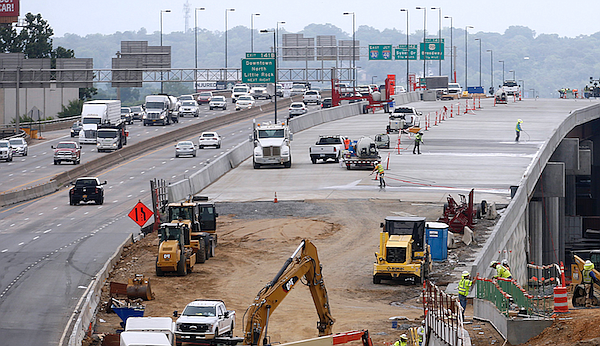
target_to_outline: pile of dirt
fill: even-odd
[[[528,346],[541,346],[545,345],[570,346],[585,346],[600,345],[600,328],[597,327],[600,325],[600,310],[597,308],[582,309],[571,309],[569,313],[561,314],[557,317],[551,326],[547,328],[539,335],[529,340],[526,344]]]
[[[157,235],[152,234],[125,249],[121,260],[113,270],[108,281],[125,283],[137,273],[150,278],[152,290],[156,299],[146,302],[145,316],[172,316],[173,310],[182,311],[186,304],[195,299],[222,299],[229,310],[236,310],[236,326],[234,335],[242,337],[244,312],[261,288],[271,280],[303,239],[310,239],[317,247],[333,316],[336,320],[334,332],[367,329],[376,345],[392,343],[409,327],[420,325],[423,313],[420,297],[422,288],[409,282],[384,282],[378,286],[372,283],[374,253],[378,251],[379,225],[387,215],[423,216],[434,222],[441,214],[442,204],[417,204],[386,200],[352,200],[346,201],[323,201],[297,202],[279,207],[272,203],[268,205],[260,202],[216,205],[221,216],[218,220],[218,243],[215,256],[204,263],[196,265],[192,273],[184,277],[170,276],[158,278],[155,274],[155,261],[158,245]],[[289,342],[317,336],[316,322],[318,318],[308,288],[298,284],[270,318],[269,331],[271,342]],[[450,250],[448,261],[436,262],[430,279],[441,286],[458,280],[454,269],[470,260],[493,226],[494,221],[482,220],[475,226],[475,243]],[[114,333],[119,327],[120,318],[102,309],[97,316],[96,331],[100,333]],[[406,316],[394,329],[389,317]],[[103,289],[102,302],[108,302],[108,282]],[[270,213],[259,212],[268,208]]]

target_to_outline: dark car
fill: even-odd
[[[78,137],[80,132],[82,128],[82,123],[78,121],[79,122],[74,122],[71,128],[71,137]]]
[[[321,107],[324,108],[331,108],[333,106],[332,99],[333,98],[325,98],[322,100]]]
[[[84,202],[94,201],[97,204],[102,205],[104,201],[104,189],[102,185],[104,185],[108,182],[100,182],[98,178],[94,177],[83,177],[78,179],[72,184],[74,185],[69,191],[69,201],[70,205],[76,205],[83,201]]]

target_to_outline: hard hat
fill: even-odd
[[[467,271],[463,271],[462,273],[462,277],[468,277],[470,273]]]
[[[490,263],[490,267],[493,268],[497,265],[498,262],[494,260],[495,261],[491,261]]]
[[[518,119],[518,123],[522,123],[524,122],[520,119]]]
[[[594,268],[594,264],[589,260],[587,260],[584,265],[584,269],[587,270],[593,270]]]
[[[507,266],[508,266],[508,261],[507,259],[503,259],[501,262],[502,265]]]
[[[425,325],[425,320],[422,320],[421,324],[424,325]]]
[[[401,340],[408,340],[408,338],[406,334],[402,334],[400,337]]]

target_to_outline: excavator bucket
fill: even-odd
[[[127,290],[127,297],[130,299],[142,298],[144,300],[151,300],[154,298],[152,293],[149,279],[144,277],[142,274],[136,274],[134,278],[130,278],[128,281]]]

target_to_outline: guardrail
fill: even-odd
[[[443,291],[434,284],[426,280],[423,284],[423,307],[426,321],[425,325],[426,329],[425,334],[432,340],[434,336],[445,344],[457,346],[469,345],[469,337],[463,326],[462,309],[458,298]],[[431,342],[431,340],[427,340],[428,344],[433,345],[439,345],[439,342]]]

